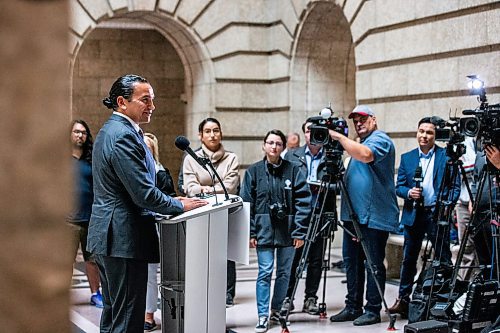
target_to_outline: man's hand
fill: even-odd
[[[491,163],[494,166],[498,169],[500,169],[500,151],[497,147],[490,145],[486,146],[485,145],[485,150],[487,158]]]
[[[414,187],[411,189],[410,189],[408,193],[410,198],[416,200],[421,198],[422,192],[422,188],[418,188]]]
[[[211,186],[201,186],[201,192],[202,194],[206,194],[213,193],[213,187]]]
[[[185,212],[194,209],[201,207],[208,204],[208,201],[196,198],[177,197],[176,199],[177,199],[183,203],[184,209]]]
[[[250,238],[249,244],[250,246],[250,248],[256,248],[257,246],[257,242],[256,238]]]
[[[304,240],[298,239],[293,239],[293,245],[295,249],[297,249],[303,246],[304,244]]]

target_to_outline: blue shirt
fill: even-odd
[[[89,161],[73,158],[75,177],[75,188],[74,186],[75,204],[74,209],[68,218],[69,221],[76,223],[80,223],[89,222],[90,219],[93,201],[93,190],[92,167]]]
[[[360,142],[372,151],[374,159],[371,163],[364,163],[353,158],[352,157],[345,173],[345,181],[347,190],[354,206],[354,210],[358,216],[361,224],[367,224],[369,228],[377,229],[392,232],[397,230],[399,215],[399,211],[396,197],[394,180],[395,170],[395,149],[392,140],[382,131],[376,130]],[[341,207],[341,220],[346,221],[352,221],[346,198],[342,194]]]

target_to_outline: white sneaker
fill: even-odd
[[[255,332],[258,333],[262,333],[267,332],[268,328],[268,317],[262,316],[263,317],[259,317],[259,320],[255,328]]]

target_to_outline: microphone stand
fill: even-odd
[[[214,166],[210,160],[207,158],[203,157],[199,159],[201,159],[206,166],[207,164],[213,173],[213,177],[214,175],[219,181],[224,192],[225,196],[225,201],[230,201],[229,194],[220,176],[217,172]],[[216,198],[216,203],[214,206],[220,205],[222,203],[217,203],[217,199]],[[215,181],[214,183],[214,188],[215,186]]]

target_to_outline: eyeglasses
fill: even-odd
[[[269,141],[264,142],[270,146],[276,145],[276,147],[283,147],[283,143],[281,142]]]
[[[86,136],[89,134],[86,131],[74,130],[71,132],[76,135],[80,135],[81,134],[82,136]]]

